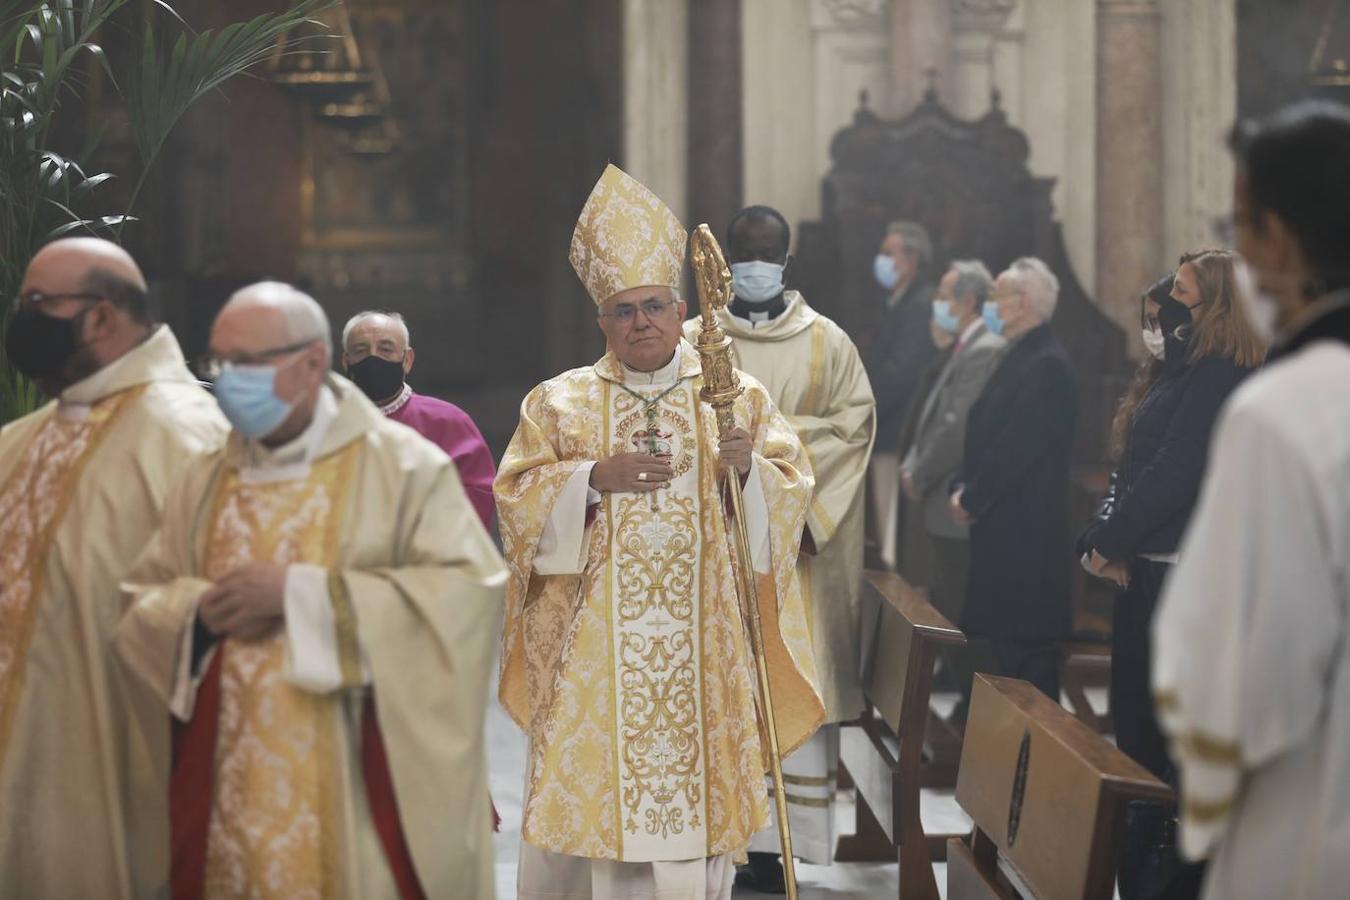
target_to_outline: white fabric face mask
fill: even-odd
[[[1143,329],[1142,334],[1143,343],[1148,352],[1157,360],[1163,360],[1165,352],[1165,338],[1161,331],[1156,331],[1149,329]]]
[[[764,303],[781,294],[784,289],[784,265],[758,260],[736,263],[730,266],[735,296],[749,303]]]
[[[1274,298],[1260,290],[1246,262],[1238,258],[1234,263],[1234,277],[1236,297],[1239,304],[1256,334],[1267,344],[1273,343],[1276,335],[1276,325],[1279,308],[1278,303]]]

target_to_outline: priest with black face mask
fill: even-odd
[[[3,362],[38,385],[52,400],[0,429],[0,869],[5,897],[100,897],[124,900],[168,894],[169,721],[152,691],[129,678],[111,651],[110,637],[128,602],[119,585],[160,524],[166,495],[192,461],[219,448],[229,429],[217,405],[191,374],[172,331],[152,318],[144,276],[126,251],[102,239],[83,237],[53,241],[33,256],[6,325]]]
[[[365,311],[352,317],[343,328],[343,366],[347,375],[381,410],[387,417],[410,427],[445,451],[455,463],[463,487],[487,529],[491,534],[495,508],[491,487],[496,473],[493,456],[475,423],[462,409],[446,401],[413,392],[405,380],[413,365],[415,355],[406,323],[398,312]]]

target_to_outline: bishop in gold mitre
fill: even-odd
[[[118,651],[177,721],[169,796],[172,839],[172,898],[408,900],[493,897],[494,884],[483,728],[504,579],[503,566],[447,455],[411,429],[387,419],[354,385],[331,372],[330,323],[315,300],[285,284],[263,283],[238,291],[217,315],[209,340],[216,397],[234,429],[222,449],[190,463],[167,501],[161,527],[127,580],[133,603],[115,633]]]
[[[521,898],[729,897],[737,857],[768,819],[765,745],[756,719],[754,662],[741,619],[723,486],[725,477],[741,478],[781,745],[785,753],[808,739],[824,716],[795,562],[814,484],[803,446],[760,383],[742,373],[735,428],[719,434],[712,408],[700,403],[700,356],[680,335],[686,307],[677,294],[688,234],[670,210],[644,186],[611,165],[593,188],[575,231],[570,260],[593,300],[609,350],[598,362],[553,377],[528,393],[494,487],[509,573],[507,611],[502,648],[500,700],[530,739],[519,878]]]

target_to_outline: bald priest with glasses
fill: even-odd
[[[222,448],[191,463],[167,500],[161,527],[124,584],[133,601],[114,638],[123,658],[177,722],[169,797],[172,896],[408,900],[448,897],[476,900],[494,895],[483,726],[504,577],[502,564],[446,453],[405,426],[388,420],[355,385],[331,372],[330,324],[317,301],[286,284],[262,283],[237,292],[216,316],[205,368],[232,432]]]
[[[699,400],[701,360],[681,334],[686,307],[677,294],[688,234],[657,196],[612,165],[593,188],[574,233],[570,260],[595,303],[609,351],[597,363],[563,373],[529,392],[494,486],[509,576],[499,699],[530,739],[518,885],[521,898],[730,897],[734,859],[769,818],[764,757],[754,706],[753,658],[741,625],[722,487],[725,477],[742,479],[781,746],[785,753],[807,739],[824,716],[795,563],[814,481],[802,445],[763,387],[745,374],[734,428],[719,434],[713,411]]]

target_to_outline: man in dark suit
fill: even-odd
[[[1059,674],[1055,642],[1071,630],[1070,586],[1073,558],[1068,516],[1069,469],[1077,409],[1076,387],[1069,358],[1048,325],[1058,298],[1058,280],[1042,261],[1029,257],[1016,260],[996,281],[992,301],[985,306],[985,323],[1009,342],[1007,350],[970,412],[966,428],[964,457],[949,504],[955,521],[970,525],[970,579],[961,624],[977,645],[972,648],[984,671],[1025,679],[1058,702]]]
[[[885,305],[864,354],[864,364],[877,403],[877,433],[871,465],[871,487],[882,560],[892,568],[896,561],[899,443],[901,430],[921,376],[936,354],[929,328],[934,287],[924,270],[931,263],[932,247],[928,232],[916,222],[892,222],[874,260],[874,277],[886,293]]]
[[[934,605],[953,622],[959,622],[965,602],[969,556],[969,532],[967,526],[956,521],[951,514],[949,485],[962,463],[968,414],[1002,355],[1006,342],[987,328],[982,317],[983,305],[989,300],[994,282],[987,268],[977,260],[954,261],[940,282],[932,310],[935,326],[952,335],[955,347],[921,405],[914,437],[901,466],[901,487],[907,498],[922,505],[924,529],[929,540],[934,564],[931,586]]]

